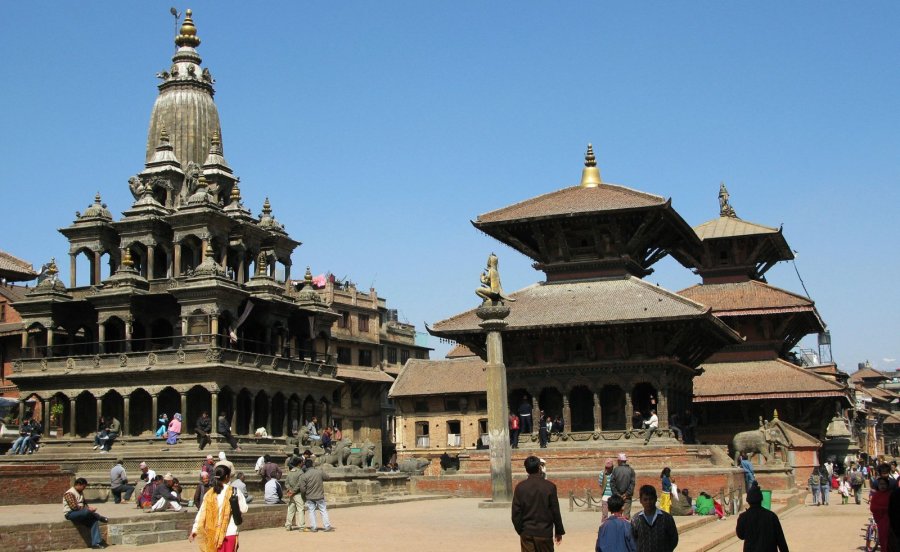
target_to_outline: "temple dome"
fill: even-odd
[[[185,20],[175,41],[178,49],[172,60],[172,67],[167,71],[162,71],[156,75],[163,81],[158,87],[160,92],[154,104],[150,119],[146,152],[146,162],[150,161],[155,154],[161,130],[165,127],[176,157],[184,170],[191,161],[198,166],[203,165],[208,156],[213,135],[222,136],[217,108],[214,102],[214,81],[208,69],[201,68],[201,59],[195,48],[200,42],[193,23],[191,10],[187,10]]]

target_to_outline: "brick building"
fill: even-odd
[[[17,283],[34,280],[38,276],[31,264],[8,253],[0,251],[0,397],[18,398],[18,389],[9,378],[11,374],[13,362],[20,358],[22,337],[24,327],[21,316],[12,304],[23,299],[30,288]]]

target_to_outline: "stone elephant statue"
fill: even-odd
[[[785,439],[781,431],[775,428],[770,428],[762,427],[756,430],[746,431],[737,433],[732,440],[731,447],[733,453],[733,457],[736,465],[740,465],[740,457],[743,453],[749,455],[754,453],[762,455],[767,463],[772,462],[775,446],[787,447],[789,444]]]
[[[345,441],[334,443],[330,452],[324,452],[319,458],[319,465],[329,465],[337,467],[344,466],[346,464],[351,452],[349,443]]]
[[[361,468],[370,466],[375,454],[375,445],[368,442],[359,447],[361,452],[353,452],[351,451],[346,461],[346,465],[359,467]]]
[[[424,473],[425,468],[431,463],[429,459],[423,458],[410,458],[402,461],[399,465],[399,471],[401,472],[420,475]]]

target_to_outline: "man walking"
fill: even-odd
[[[211,427],[211,421],[207,412],[203,411],[197,421],[195,427],[195,433],[197,440],[199,450],[203,450],[206,446],[211,444],[211,438],[209,434],[212,432]]]
[[[745,483],[745,488],[749,491],[755,481],[755,476],[754,471],[752,465],[748,459],[746,454],[740,454],[740,462],[739,464],[742,469],[744,473]]]
[[[129,502],[135,489],[134,485],[129,484],[124,466],[124,459],[118,458],[116,465],[110,470],[110,479],[111,483],[110,488],[112,494],[114,498],[114,503],[118,504],[122,502],[122,496],[124,493],[124,501]]]
[[[746,499],[749,506],[748,510],[739,515],[736,527],[736,536],[740,539],[745,541],[744,551],[771,551],[788,552],[788,546],[778,517],[775,513],[761,507],[763,497],[759,485],[754,483],[748,492]]]
[[[612,486],[612,494],[623,498],[623,515],[627,518],[631,519],[631,512],[635,482],[635,473],[631,466],[627,465],[627,457],[625,453],[618,454],[618,465],[613,469],[610,483]]]
[[[233,436],[231,432],[231,426],[224,413],[220,413],[217,422],[217,431],[229,444],[233,450],[241,451],[241,449],[238,445],[237,441]]]
[[[74,483],[73,487],[64,494],[63,499],[64,514],[66,519],[75,523],[81,524],[90,528],[91,536],[91,547],[94,549],[102,549],[107,547],[102,540],[99,527],[99,522],[108,522],[108,518],[102,516],[97,513],[95,508],[87,505],[84,501],[83,493],[88,483],[85,478],[77,478]]]
[[[306,499],[306,505],[309,512],[309,529],[312,533],[317,531],[317,525],[315,513],[317,509],[321,513],[323,526],[325,532],[330,532],[334,530],[330,523],[324,492],[324,481],[327,477],[322,470],[313,466],[313,460],[309,459],[305,461],[305,471],[300,478],[299,491]]]
[[[289,471],[285,483],[285,494],[288,498],[287,517],[285,523],[285,530],[292,531],[295,518],[299,515],[298,531],[306,531],[305,516],[305,499],[300,491],[300,480],[303,473],[299,468],[299,460],[291,458],[289,465]]]
[[[554,542],[560,544],[565,531],[562,523],[556,486],[541,476],[541,460],[535,456],[528,456],[523,463],[528,475],[527,479],[516,486],[512,504],[512,522],[517,533],[520,537],[521,552],[551,552],[554,548]]]
[[[850,485],[854,495],[856,505],[861,504],[861,491],[865,477],[863,475],[856,464],[853,464],[850,471]]]
[[[632,534],[637,544],[637,552],[673,552],[677,546],[679,539],[676,525],[672,516],[666,512],[656,507],[657,492],[654,486],[645,485],[640,488],[639,497],[643,510],[632,518]]]

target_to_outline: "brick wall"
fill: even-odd
[[[64,521],[49,523],[25,524],[16,526],[14,530],[0,533],[0,549],[14,551],[27,551],[31,552],[91,548],[90,532],[87,527],[70,522]],[[107,528],[106,524],[100,524],[101,536],[105,540],[107,536]],[[60,506],[60,518],[62,518],[62,506]]]
[[[71,486],[74,476],[72,472],[62,469],[57,465],[36,465],[20,466],[0,466],[0,505],[62,503],[62,496]]]

